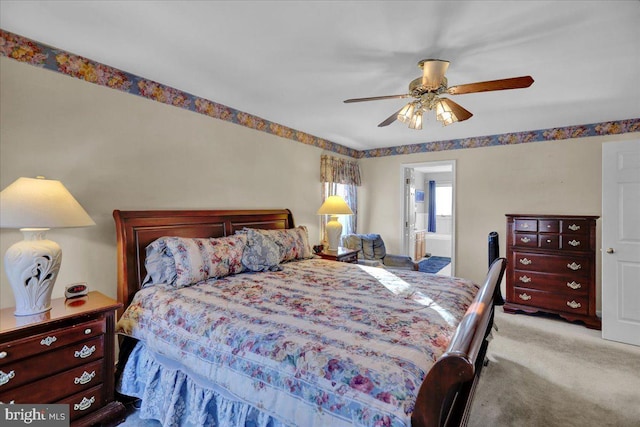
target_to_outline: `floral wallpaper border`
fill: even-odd
[[[4,30],[0,29],[0,55],[9,58],[77,78],[89,82],[185,109],[320,148],[329,151],[355,158],[388,156],[491,146],[566,139],[592,136],[640,132],[640,118],[600,123],[469,138],[407,145],[360,151],[287,127],[235,109],[126,72],[40,43]]]

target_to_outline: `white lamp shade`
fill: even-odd
[[[87,213],[60,181],[37,178],[27,178],[21,177],[0,192],[0,228],[54,228],[81,227],[95,225],[95,223]]]
[[[353,212],[344,200],[339,196],[328,196],[322,205],[317,212],[318,215],[353,215]]]

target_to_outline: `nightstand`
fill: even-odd
[[[31,316],[14,316],[14,307],[0,310],[0,402],[6,403],[43,404],[48,403],[69,404],[71,426],[77,427],[115,420],[119,417],[124,418],[124,406],[114,398],[115,340],[115,313],[122,305],[98,292],[93,291],[86,296],[67,300],[63,298],[53,299],[51,311]]]
[[[350,249],[344,247],[340,247],[335,251],[331,251],[325,250],[317,254],[324,259],[336,261],[341,262],[353,263],[357,263],[357,257],[358,251]]]

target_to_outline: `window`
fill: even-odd
[[[435,204],[436,208],[436,215],[441,216],[452,216],[453,192],[452,183],[442,182],[437,182],[436,187],[435,196],[436,200]]]

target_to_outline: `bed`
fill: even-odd
[[[118,299],[125,307],[116,326],[121,339],[116,392],[141,400],[141,417],[156,419],[166,426],[178,425],[299,426],[438,426],[466,424],[474,389],[483,363],[493,319],[493,300],[507,261],[502,257],[494,261],[480,286],[469,281],[412,271],[396,271],[324,260],[310,253],[305,227],[295,226],[290,210],[212,210],[114,211],[117,235]],[[195,244],[213,245],[215,266],[187,268],[181,261]],[[153,249],[165,246],[176,268],[179,278],[159,275]],[[281,257],[275,265],[253,255],[265,253],[264,247],[277,248]],[[242,257],[242,267],[238,267],[237,256]]]

